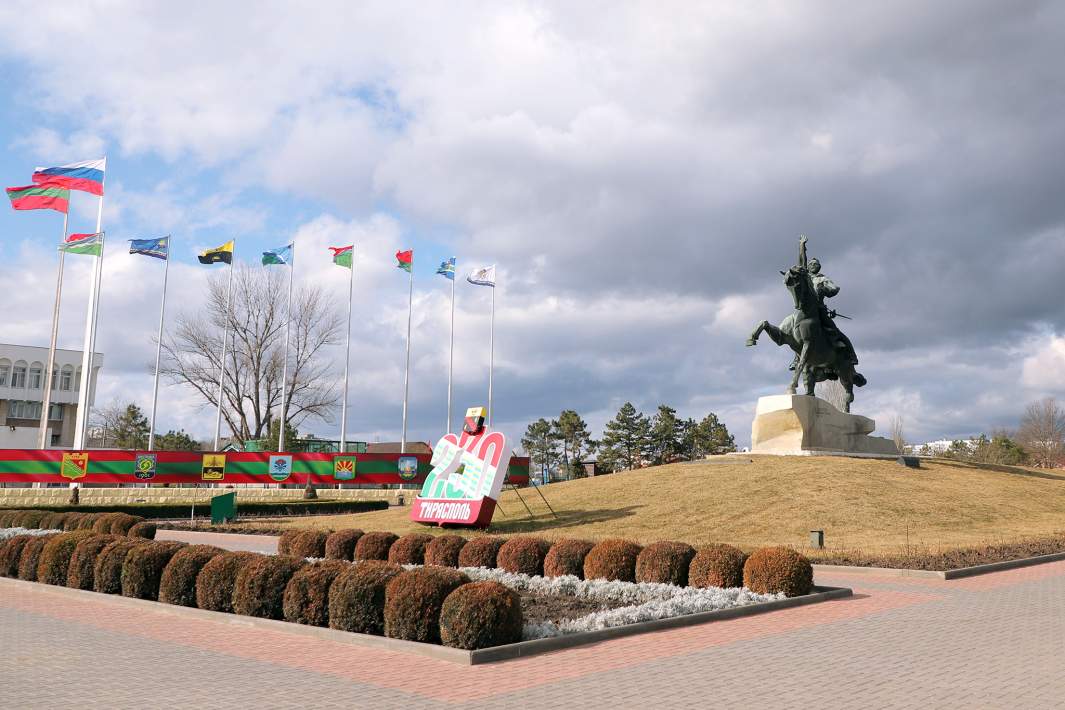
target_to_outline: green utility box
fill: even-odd
[[[227,494],[216,496],[211,499],[211,519],[212,525],[235,520],[237,515],[236,492],[232,492]]]

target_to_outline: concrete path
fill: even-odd
[[[441,661],[335,643],[241,625],[239,616],[218,621],[183,618],[167,612],[166,606],[132,610],[101,594],[73,600],[39,584],[29,587],[0,579],[0,708],[140,708],[199,707],[226,708],[542,708],[874,708],[1058,708],[1065,700],[1065,561],[956,581],[921,580],[834,574],[818,576],[818,583],[854,587],[856,597],[812,606],[623,639],[489,666],[463,667]]]

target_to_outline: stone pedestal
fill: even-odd
[[[870,436],[875,428],[875,421],[867,417],[842,412],[825,400],[806,395],[778,395],[759,398],[752,430],[752,453],[784,455],[833,455],[898,456],[899,452],[893,441],[887,438]]]

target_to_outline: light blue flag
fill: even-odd
[[[453,256],[442,262],[436,272],[439,275],[441,275],[448,279],[453,281],[455,279],[456,267],[456,257]]]
[[[290,244],[285,246],[270,250],[264,251],[262,255],[262,265],[292,265],[293,258],[293,245]]]

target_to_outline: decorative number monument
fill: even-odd
[[[447,524],[486,528],[491,521],[508,468],[511,455],[504,434],[490,431],[484,425],[486,411],[484,407],[473,407],[466,412],[463,429],[460,435],[449,433],[440,439],[434,448],[431,461],[432,468],[412,506],[411,519],[420,523],[441,525]]]

